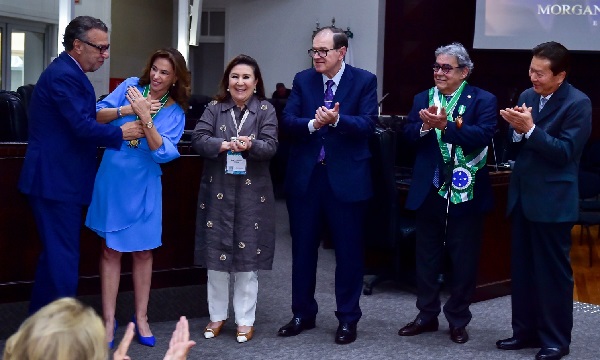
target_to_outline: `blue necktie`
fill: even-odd
[[[541,111],[545,105],[548,100],[547,98],[543,97],[540,98],[539,109],[540,113]]]
[[[329,80],[325,83],[326,85],[326,89],[324,95],[324,105],[327,109],[331,109],[333,106],[333,100],[334,96],[332,88],[333,84],[334,86],[334,82],[333,80]],[[325,151],[323,146],[322,145],[318,158],[318,162],[323,162],[325,158]]]

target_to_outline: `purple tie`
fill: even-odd
[[[334,81],[333,80],[329,80],[325,83],[326,85],[326,89],[324,95],[324,105],[327,109],[331,109],[333,106],[333,99],[334,95],[333,93],[332,86],[334,85]],[[318,162],[320,163],[324,163],[325,155],[325,151],[323,146],[322,145],[318,158]]]
[[[332,88],[333,84],[334,86],[334,82],[333,80],[329,80],[325,83],[327,87],[324,94],[324,104],[327,109],[331,109],[333,106],[333,100],[334,96]]]

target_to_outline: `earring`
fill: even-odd
[[[257,94],[255,93],[257,92],[256,88],[254,88],[253,93]]]
[[[231,90],[228,88],[225,90],[228,92]]]
[[[176,83],[174,83],[173,82],[172,87],[175,87]]]

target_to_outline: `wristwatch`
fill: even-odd
[[[153,121],[150,121],[146,123],[145,122],[145,126],[149,129],[153,128]]]

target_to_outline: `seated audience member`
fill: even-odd
[[[104,340],[104,326],[102,320],[93,309],[72,298],[61,298],[43,307],[31,316],[20,326],[19,330],[7,340],[2,360],[40,360],[44,359],[63,360],[74,359],[97,360],[107,360],[109,351]],[[185,360],[189,351],[195,342],[189,340],[189,326],[186,318],[182,316],[178,322],[169,344],[169,348],[165,355],[164,360]],[[113,355],[113,360],[120,360],[131,359],[126,353],[134,335],[134,323],[129,323],[123,340]]]
[[[276,85],[276,89],[273,93],[272,95],[272,99],[287,99],[291,93],[291,89],[287,89],[285,85],[282,83],[277,83]]]

